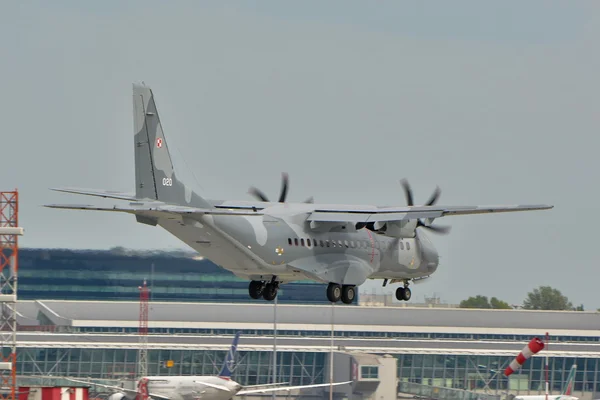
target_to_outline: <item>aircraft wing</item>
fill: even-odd
[[[77,383],[85,384],[92,386],[98,386],[124,393],[132,398],[136,398],[138,394],[137,390],[128,389],[117,386],[108,385],[97,383],[96,382],[79,380],[65,377],[64,379]],[[154,399],[161,400],[170,400],[171,398],[167,396],[152,393],[148,393],[148,396]]]
[[[254,389],[242,390],[236,393],[236,396],[257,393],[264,393],[278,391],[289,391],[299,389],[313,388],[320,387],[336,386],[345,384],[352,383],[352,381],[348,381],[344,382],[338,382],[330,384],[330,383],[319,384],[299,386],[278,387],[272,388],[258,389]]]
[[[403,221],[425,218],[439,218],[444,216],[512,212],[552,209],[553,205],[541,205],[485,206],[417,206],[353,209],[335,208],[317,209],[310,213],[307,221],[312,222],[348,222],[357,223]]]

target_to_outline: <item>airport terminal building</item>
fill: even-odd
[[[368,362],[368,354],[394,358],[398,391],[410,393],[419,385],[475,391],[492,395],[544,393],[544,364],[542,353],[528,361],[522,370],[507,379],[501,372],[533,336],[542,337],[549,331],[550,341],[543,354],[550,356],[550,389],[559,394],[572,364],[578,364],[574,395],[590,400],[600,387],[600,347],[599,338],[600,314],[591,312],[554,312],[514,310],[483,310],[387,307],[300,305],[277,305],[277,335],[274,341],[274,304],[193,303],[152,302],[149,311],[148,373],[154,375],[209,375],[217,373],[236,330],[242,332],[238,350],[239,358],[233,379],[244,385],[270,383],[273,372],[273,349],[276,344],[276,374],[279,380],[295,385],[329,382],[329,357],[331,353],[350,355],[359,368],[339,378],[379,382],[378,361]],[[139,302],[33,300],[19,302],[18,375],[64,376],[100,379],[134,379],[137,375]],[[331,342],[333,316],[333,349]]]
[[[230,272],[201,257],[197,253],[180,251],[164,252],[135,251],[119,248],[107,250],[37,249],[21,248],[19,252],[19,299],[27,300],[36,299],[87,300],[139,300],[138,286],[145,280],[151,289],[151,300],[158,301],[200,302],[204,301],[219,302],[257,302],[248,296],[248,281],[237,277]],[[284,304],[329,304],[325,295],[327,285],[310,281],[303,281],[282,285],[278,293],[278,302]]]
[[[205,260],[185,254],[139,254],[120,249],[105,252],[40,249],[21,249],[19,254],[18,349],[18,379],[23,386],[35,381],[59,384],[55,376],[98,379],[111,384],[138,378],[139,326],[139,286],[145,278],[153,289],[149,308],[148,373],[152,375],[212,375],[218,372],[236,331],[242,331],[233,379],[244,385],[271,384],[274,371],[277,381],[297,385],[329,382],[331,360],[335,381],[351,380],[353,385],[334,388],[335,399],[365,399],[377,392],[377,398],[390,398],[390,393],[402,393],[440,399],[474,399],[499,400],[509,394],[542,394],[544,390],[544,355],[549,356],[551,393],[559,393],[572,365],[577,365],[574,395],[587,400],[595,398],[600,390],[600,313],[509,310],[475,310],[451,308],[419,308],[403,302],[403,307],[356,305],[330,305],[323,294],[325,285],[308,282],[286,285],[277,304],[248,299],[247,282]],[[533,336],[543,338],[547,331],[551,335],[547,348],[527,362],[521,370],[507,378],[501,372]]]

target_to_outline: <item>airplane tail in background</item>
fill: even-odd
[[[159,117],[152,90],[143,84],[135,83],[133,87],[134,133],[136,199],[152,199],[175,205],[190,206],[204,208],[211,208],[210,204],[177,179],[172,161]]]
[[[241,332],[236,332],[235,336],[230,349],[226,356],[221,370],[219,373],[219,378],[230,380],[231,378],[233,368],[234,370],[235,361],[235,357],[238,343]]]
[[[564,388],[562,393],[560,394],[567,396],[572,396],[577,366],[575,363],[570,370],[567,380],[566,380]]]

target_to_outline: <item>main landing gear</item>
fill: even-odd
[[[404,286],[402,287],[398,287],[396,291],[396,296],[397,300],[402,301],[406,301],[410,300],[411,296],[411,291],[409,287],[408,288],[409,284],[408,280],[404,280]]]
[[[249,293],[250,297],[254,299],[258,299],[262,296],[265,300],[269,301],[273,301],[276,297],[278,292],[279,284],[275,279],[268,282],[264,281],[251,281],[249,285]]]
[[[335,303],[341,300],[344,304],[351,304],[354,300],[356,296],[356,289],[354,285],[341,285],[334,283],[329,283],[327,290],[327,297],[330,302]]]

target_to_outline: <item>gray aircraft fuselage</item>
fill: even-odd
[[[266,215],[248,216],[239,216],[205,215],[198,220],[188,221],[183,225],[175,220],[159,220],[159,225],[187,244],[203,256],[240,277],[249,280],[269,280],[274,274],[281,283],[315,278],[300,270],[288,267],[294,261],[314,258],[326,260],[330,258],[351,257],[362,260],[372,268],[372,272],[367,278],[409,279],[429,276],[437,269],[439,257],[429,238],[422,231],[414,238],[394,238],[378,234],[365,228],[356,230],[352,223],[328,232],[316,232],[304,229],[303,224],[285,215],[297,208],[300,215],[304,210],[318,208],[319,204],[271,203],[270,211],[280,210],[282,215],[277,219]],[[349,284],[359,284],[363,282],[343,282]],[[218,201],[210,201],[214,204],[222,204]],[[329,283],[325,279],[321,282]]]

